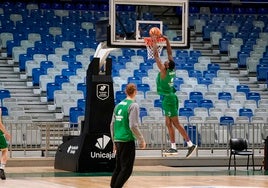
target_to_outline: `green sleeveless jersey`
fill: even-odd
[[[114,140],[117,141],[121,141],[126,142],[135,140],[135,138],[130,128],[129,123],[129,115],[128,111],[130,106],[133,102],[132,100],[125,99],[118,104],[115,109],[115,113],[114,132]]]
[[[167,69],[167,73],[165,78],[163,79],[161,78],[160,73],[159,71],[156,82],[157,86],[157,91],[159,95],[166,95],[173,94],[174,92],[174,82],[173,82],[176,75],[174,70],[170,71],[172,70]]]

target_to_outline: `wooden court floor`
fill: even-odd
[[[238,167],[236,173],[232,168],[229,172],[226,167],[188,167],[149,166],[135,166],[133,173],[124,188],[232,188],[236,187],[238,188],[242,187],[251,188],[268,188],[268,172],[257,169],[256,171],[246,170],[246,167]],[[54,169],[54,167],[51,166],[47,167],[6,167],[7,180],[0,180],[0,187],[7,188],[83,188],[87,187],[98,188],[109,188],[109,184],[111,176],[111,173],[76,173],[63,171]]]

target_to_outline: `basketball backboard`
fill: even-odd
[[[163,34],[169,37],[172,48],[187,48],[189,45],[188,14],[188,6],[189,0],[133,0],[129,1],[123,0],[110,0],[109,15],[109,22],[108,33],[107,46],[112,47],[145,47],[144,37],[149,37],[149,32],[150,28],[155,27],[159,27]]]

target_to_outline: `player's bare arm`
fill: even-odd
[[[163,35],[162,38],[164,38],[166,41],[166,48],[169,62],[170,60],[174,61],[172,54],[172,50],[169,39],[167,38],[168,37]]]
[[[164,78],[166,75],[166,70],[165,66],[162,62],[159,56],[157,48],[158,48],[157,44],[156,39],[153,39],[153,50],[154,58],[160,71],[161,77],[162,78]]]

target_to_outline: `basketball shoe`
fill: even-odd
[[[165,154],[170,154],[168,155],[177,154],[178,153],[176,149],[171,148],[169,149],[164,151]]]
[[[188,148],[188,152],[186,156],[186,158],[189,158],[193,152],[194,152],[197,147],[197,145],[192,145],[192,146]]]
[[[0,178],[3,180],[7,179],[6,178],[5,173],[3,169],[0,169]]]

